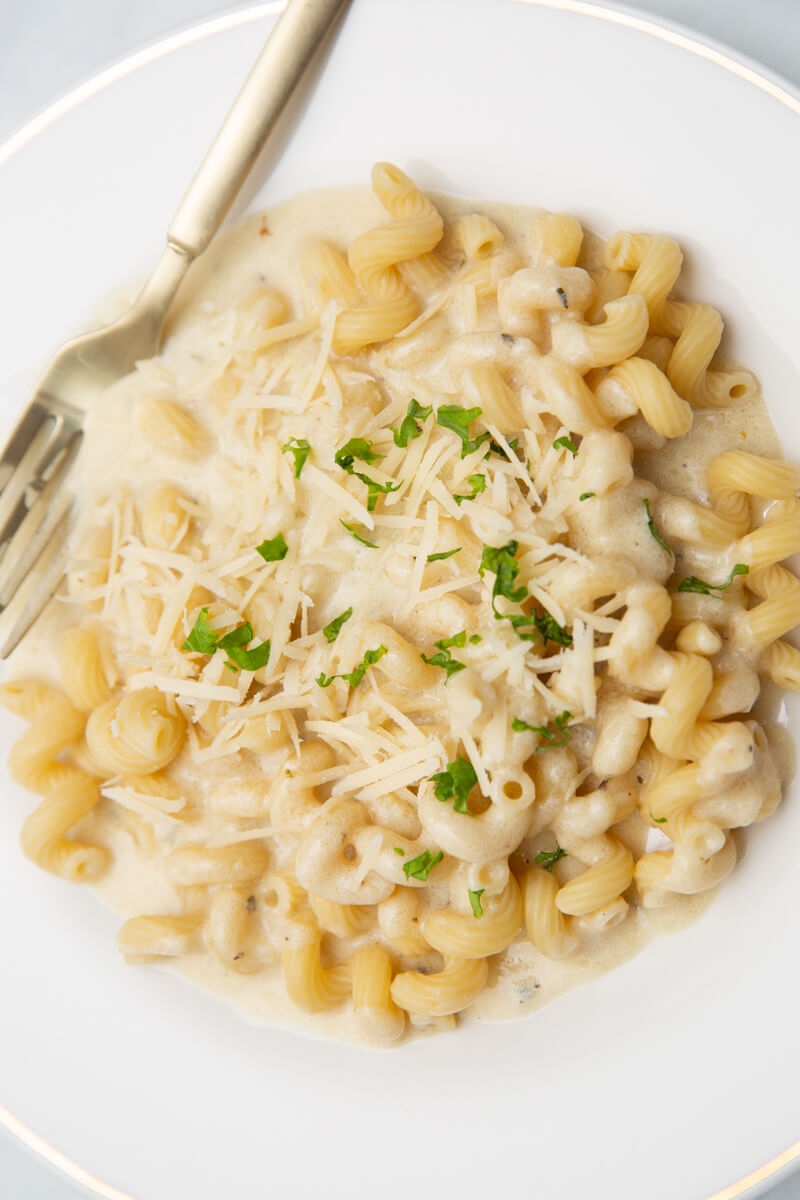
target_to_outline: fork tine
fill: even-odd
[[[81,439],[76,435],[42,489],[38,497],[25,514],[7,546],[0,565],[0,611],[8,606],[26,574],[34,565],[54,527],[72,504],[72,498],[63,489],[63,483],[75,459]]]
[[[25,489],[28,485],[45,451],[55,425],[55,420],[44,416],[30,438],[27,447],[15,462],[12,446],[16,438],[17,430],[6,448],[3,459],[3,468],[6,472],[10,466],[11,470],[0,496],[0,527],[4,526],[23,498]]]
[[[0,545],[16,532],[26,515],[25,492],[31,485],[36,483],[62,450],[69,445],[75,433],[58,414],[48,414],[40,409],[40,416],[34,411],[26,415],[39,421],[24,452],[16,463],[0,495]],[[24,424],[24,420],[12,436],[6,455],[12,454],[10,450]],[[6,466],[13,458],[5,457],[2,465]]]
[[[69,508],[55,524],[35,563],[11,601],[0,617],[0,659],[7,658],[40,614],[57,589],[63,575],[68,555],[66,536],[69,514]]]

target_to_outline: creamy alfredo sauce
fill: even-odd
[[[307,194],[263,214],[250,216],[221,236],[193,268],[175,306],[160,362],[117,384],[90,416],[80,467],[80,508],[86,523],[95,504],[113,491],[127,488],[136,497],[163,480],[165,465],[156,448],[137,435],[132,421],[136,403],[148,389],[159,391],[163,369],[180,381],[197,375],[230,335],[230,316],[244,297],[265,284],[276,287],[302,312],[298,257],[310,232],[344,247],[360,232],[387,219],[368,189],[347,188]],[[680,899],[667,909],[632,908],[620,926],[598,934],[584,933],[579,950],[565,961],[552,961],[539,954],[523,936],[491,962],[488,986],[467,1011],[477,1019],[496,1020],[528,1016],[564,992],[616,966],[639,951],[652,937],[679,929],[702,913],[712,893]],[[181,843],[181,825],[168,817],[145,819],[105,801],[73,834],[112,847],[114,865],[93,889],[104,902],[126,917],[144,913],[180,913],[182,900],[163,872],[161,852]],[[696,413],[692,432],[663,446],[642,423],[628,431],[637,446],[636,473],[669,491],[692,498],[704,497],[703,471],[708,460],[723,448],[741,448],[777,458],[781,449],[761,398],[725,410]],[[353,1041],[364,1041],[345,1002],[340,1009],[309,1016],[290,1003],[277,962],[253,974],[233,974],[202,949],[169,963],[167,968],[230,1003],[248,1019]],[[213,833],[217,814],[224,819],[224,797],[238,791],[264,792],[271,763],[246,755],[192,764],[185,754],[173,772],[192,803],[208,804],[208,832]],[[54,604],[14,658],[14,675],[42,675],[60,630],[76,620],[74,609],[63,596]],[[231,493],[215,456],[183,473],[198,504],[213,513],[231,505]],[[336,582],[334,545],[330,570],[331,598],[322,615],[328,621],[357,597],[363,605],[375,583],[369,567]],[[527,249],[534,214],[527,208],[479,204],[478,208],[494,220],[509,243]],[[637,853],[671,844],[658,830],[647,832],[634,816],[617,828]],[[374,599],[376,612],[402,600],[406,580],[400,570]],[[434,201],[447,219],[472,210],[472,205],[438,196]],[[280,530],[288,514],[276,510],[261,535],[270,538]],[[181,470],[170,460],[169,477],[181,481]]]

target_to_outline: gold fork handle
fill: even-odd
[[[168,241],[194,258],[204,250],[220,225],[304,72],[333,22],[349,0],[289,0],[217,134],[179,206],[168,231]]]

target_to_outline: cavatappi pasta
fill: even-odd
[[[800,653],[787,638],[800,619],[800,583],[783,562],[800,547],[800,470],[782,460],[751,374],[719,359],[722,319],[710,306],[680,297],[681,250],[669,237],[623,231],[604,243],[571,216],[433,202],[397,167],[378,163],[366,190],[304,196],[225,235],[198,267],[178,307],[164,352],[115,386],[90,418],[81,461],[81,495],[66,586],[22,650],[0,701],[29,724],[11,752],[11,776],[40,800],[23,825],[22,849],[36,864],[68,880],[87,880],[124,915],[118,946],[130,963],[165,962],[255,1014],[286,1022],[291,1005],[314,1015],[306,1026],[342,1035],[344,1013],[371,1042],[394,1042],[410,1029],[451,1029],[459,1012],[521,1014],[633,951],[646,937],[689,920],[737,862],[741,829],[772,813],[788,775],[769,720],[769,688],[800,689]]]

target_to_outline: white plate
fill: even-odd
[[[1,1084],[8,1126],[78,1176],[103,1195],[148,1200],[215,1200],[230,1196],[437,1196],[462,1200],[498,1194],[589,1197],[593,1200],[729,1200],[768,1176],[767,1160],[789,1161],[800,1127],[800,1050],[797,1033],[798,794],[749,838],[749,853],[703,921],[524,1023],[468,1026],[458,1034],[380,1054],[248,1027],[216,1002],[163,973],[125,968],[113,945],[117,921],[85,893],[38,872],[21,857],[16,835],[30,801],[6,783],[0,814]],[[596,229],[652,228],[676,235],[690,255],[687,292],[719,305],[732,329],[731,350],[758,370],[790,456],[800,458],[800,425],[794,411],[800,373],[796,296],[800,265],[795,213],[800,189],[800,102],[777,84],[713,50],[633,17],[566,0],[356,0],[325,73],[269,183],[245,203],[265,203],[313,185],[364,180],[373,159],[393,158],[425,186],[573,211]],[[77,92],[0,150],[1,391],[8,423],[55,344],[83,324],[111,289],[143,276],[158,255],[167,219],[273,19],[271,5],[220,19],[130,60]]]

